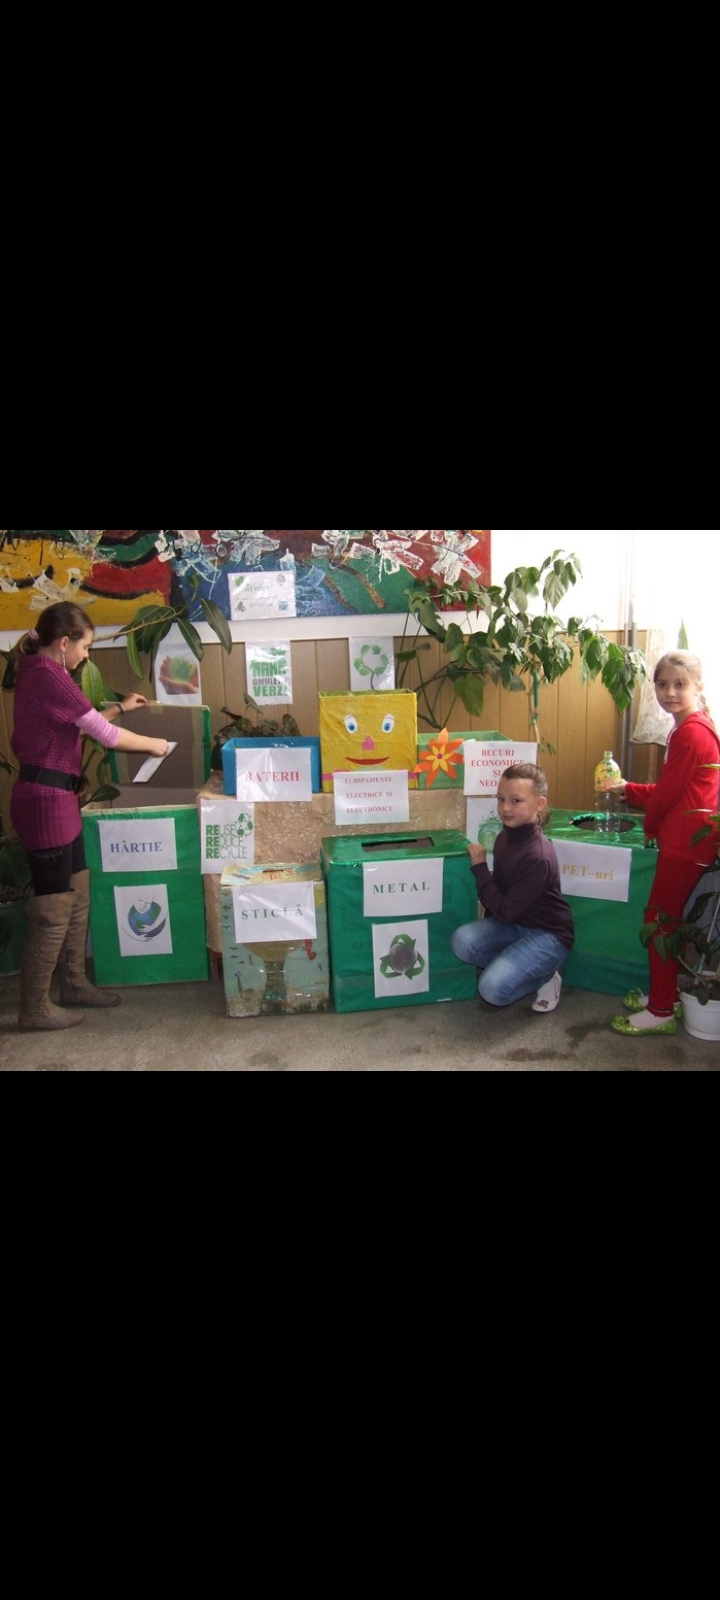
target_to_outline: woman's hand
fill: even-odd
[[[478,844],[470,843],[468,847],[468,852],[470,856],[472,865],[477,866],[487,863],[487,850]]]
[[[145,697],[139,694],[134,693],[122,700],[122,710],[123,714],[128,714],[139,709],[147,706],[149,702]]]
[[[151,756],[163,758],[169,754],[169,742],[166,740],[159,739],[157,740],[147,740],[147,747],[148,752]]]

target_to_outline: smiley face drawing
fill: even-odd
[[[320,695],[320,726],[323,772],[323,792],[333,793],[335,772],[352,772],[369,776],[379,772],[404,770],[411,774],[417,761],[417,699],[414,693],[394,692]]]

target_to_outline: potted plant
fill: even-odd
[[[416,663],[420,681],[417,691],[419,718],[434,728],[446,727],[457,698],[471,715],[482,715],[486,680],[529,695],[529,721],[532,739],[539,739],[540,689],[565,675],[579,653],[584,682],[600,675],[620,714],[630,707],[636,687],[648,676],[643,653],[611,642],[594,628],[595,618],[585,620],[572,616],[566,625],[554,612],[582,573],[577,556],[556,549],[539,567],[517,568],[507,576],[504,586],[485,586],[477,581],[442,588],[427,582],[418,582],[408,591],[409,613],[420,624],[415,640],[408,645],[408,624],[398,656],[398,688],[403,687],[411,663]],[[424,679],[421,654],[432,646],[419,637],[422,629],[441,644],[445,659],[437,672]],[[448,619],[441,613],[458,608],[466,610],[465,625]],[[541,607],[532,611],[531,601],[539,596]],[[487,626],[479,632],[478,621],[484,615]],[[447,689],[452,690],[452,704],[448,705]]]
[[[281,740],[285,743],[302,737],[296,720],[289,714],[285,714],[280,721],[268,718],[261,711],[254,699],[245,694],[246,711],[252,711],[255,715],[255,721],[243,713],[235,713],[226,707],[221,707],[222,715],[230,719],[229,723],[222,727],[215,736],[213,745],[212,766],[214,770],[221,770],[223,766],[222,753],[225,745],[238,739]]]
[[[685,1029],[692,1037],[720,1042],[720,887],[699,894],[684,918],[670,925],[659,911],[654,922],[646,925],[641,932],[642,942],[648,949],[652,944],[662,958],[678,961],[681,970],[678,984],[683,1011]],[[715,835],[720,837],[720,812],[699,831],[694,842]],[[711,871],[720,869],[720,851]]]

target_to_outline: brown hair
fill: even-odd
[[[30,656],[38,654],[41,648],[47,648],[61,639],[67,637],[73,642],[79,642],[88,631],[94,632],[94,625],[88,614],[75,604],[62,602],[51,606],[44,611],[31,631],[21,641],[18,647],[19,654]]]
[[[536,765],[528,763],[519,763],[504,771],[503,779],[527,781],[531,783],[537,798],[548,798],[549,788],[547,777],[543,769]]]

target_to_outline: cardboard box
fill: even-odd
[[[328,889],[334,1009],[342,1013],[473,999],[476,991],[476,972],[455,957],[449,943],[456,928],[478,918],[478,899],[463,833],[439,830],[428,835],[404,833],[324,840],[321,859]]]
[[[310,750],[311,756],[312,790],[315,795],[321,793],[320,748],[320,740],[316,737],[289,737],[282,738],[240,738],[228,741],[222,748],[224,791],[227,797],[237,797],[237,774],[236,751],[241,750],[256,752],[262,749]]]
[[[369,773],[407,770],[412,788],[417,788],[417,780],[413,775],[417,760],[417,696],[411,692],[320,694],[320,734],[324,793],[332,793],[334,789],[333,776],[335,772]]]
[[[132,754],[115,750],[109,753],[113,783],[122,791],[115,805],[148,806],[195,804],[199,792],[209,778],[211,767],[211,727],[210,710],[206,707],[180,707],[154,703],[124,717],[120,726],[135,734],[154,739],[166,739],[177,746],[148,784],[135,784],[135,777],[148,759],[145,754]]]
[[[329,953],[325,886],[319,864],[244,867],[234,866],[225,869],[220,884],[220,902],[224,979],[228,1017],[309,1013],[328,1011],[330,999]]]
[[[125,723],[136,732],[177,742],[178,747],[148,783],[140,785],[132,781],[148,756],[113,752],[113,764],[121,798],[111,805],[84,807],[83,828],[87,860],[91,873],[91,932],[96,981],[101,986],[145,985],[207,980],[208,968],[197,795],[210,773],[210,715],[208,709],[153,706],[128,716]]]

